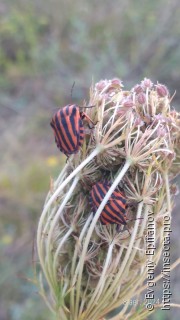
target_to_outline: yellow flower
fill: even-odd
[[[1,243],[5,245],[11,244],[13,240],[13,237],[7,234],[5,235],[3,235],[1,239]]]
[[[47,158],[46,161],[47,166],[52,167],[57,166],[58,162],[58,158],[54,156],[51,156]]]

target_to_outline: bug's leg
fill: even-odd
[[[132,221],[141,219],[145,219],[143,218],[136,218],[134,219],[127,219],[127,221]]]
[[[98,120],[95,124],[90,117],[85,113],[84,112],[80,112],[81,118],[84,119],[86,118],[87,119],[89,128],[92,129],[94,126],[95,128],[95,126],[98,122]],[[90,128],[89,123],[90,121],[93,125],[93,127],[91,127]]]
[[[134,206],[142,202],[144,200],[141,200],[137,202],[136,201],[132,201],[127,204],[128,207]]]
[[[66,160],[66,164],[67,163],[69,159],[69,155],[65,155],[67,156]]]

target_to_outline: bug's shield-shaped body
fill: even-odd
[[[66,155],[68,156],[74,153],[78,152],[78,151],[81,146],[83,142],[84,136],[84,128],[79,109],[76,105],[68,105],[63,108],[58,110],[56,114],[54,115],[50,124],[53,129],[56,143],[58,148]]]
[[[127,224],[126,219],[126,199],[124,195],[119,191],[115,190],[112,194],[101,213],[100,218],[101,223],[106,225],[109,224],[125,225]],[[99,182],[94,185],[93,186],[90,195],[91,204],[94,212],[96,211],[108,191],[111,185],[107,182]]]

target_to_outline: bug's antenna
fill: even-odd
[[[70,98],[71,96],[71,102],[72,100],[72,95],[75,84],[75,81],[74,81],[72,86],[71,89]]]

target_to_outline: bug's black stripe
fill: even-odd
[[[67,107],[65,107],[66,114],[68,117],[69,113],[69,104]]]
[[[123,223],[123,222],[122,218],[121,220],[118,213],[114,212],[115,211],[111,209],[111,210],[109,210],[110,208],[109,207],[109,203],[107,203],[104,208],[101,214],[103,215],[103,211],[109,216],[111,223],[113,219],[115,221],[118,223]],[[98,207],[100,205],[100,201],[101,201],[99,198],[99,197],[94,187],[94,191],[93,193],[97,203],[98,203]],[[110,211],[112,211],[117,215],[115,216],[113,216]],[[97,184],[96,187],[98,189],[97,187],[99,186]]]
[[[112,208],[113,211],[117,211],[117,215],[119,212],[125,215],[126,214],[126,210],[122,207],[120,203],[118,203],[118,201],[114,199],[110,199],[108,202],[109,207]],[[117,208],[113,208],[111,205],[112,201],[113,203],[116,207]]]
[[[54,130],[55,128],[55,124],[54,117],[50,123],[51,126]]]
[[[79,109],[77,105],[71,105],[72,109],[72,113],[75,117],[77,113],[77,112]]]
[[[76,128],[76,121],[75,121],[77,114],[77,110],[75,106],[72,110],[72,112],[70,116],[70,121],[72,129],[74,136],[78,137],[76,136],[78,135],[77,130],[79,128]]]
[[[71,148],[75,149],[76,147],[73,141],[70,133],[68,127],[66,120],[66,116],[64,114],[63,110],[60,111],[61,122],[65,131],[66,135],[66,137],[69,141],[69,142],[71,145],[73,147],[68,149],[71,150],[73,149]],[[71,120],[71,125],[72,127],[74,124],[74,117],[72,122]],[[71,119],[71,115],[70,118]]]
[[[78,125],[77,136],[77,140],[79,144],[80,141],[80,128],[83,126],[81,118],[79,118],[78,121]],[[81,144],[82,146],[82,143]]]
[[[84,128],[81,118],[79,120],[79,140],[81,144],[81,146],[84,138]]]
[[[66,148],[68,153],[68,150],[71,150],[71,148],[69,144],[68,143],[68,142],[64,136],[64,135],[61,128],[57,114],[55,116],[55,120],[56,128],[58,132],[58,136],[60,135],[59,141],[60,139],[62,140],[61,145],[62,148],[66,153],[66,150],[64,150]],[[65,146],[65,148],[64,147],[62,144],[62,141]]]

